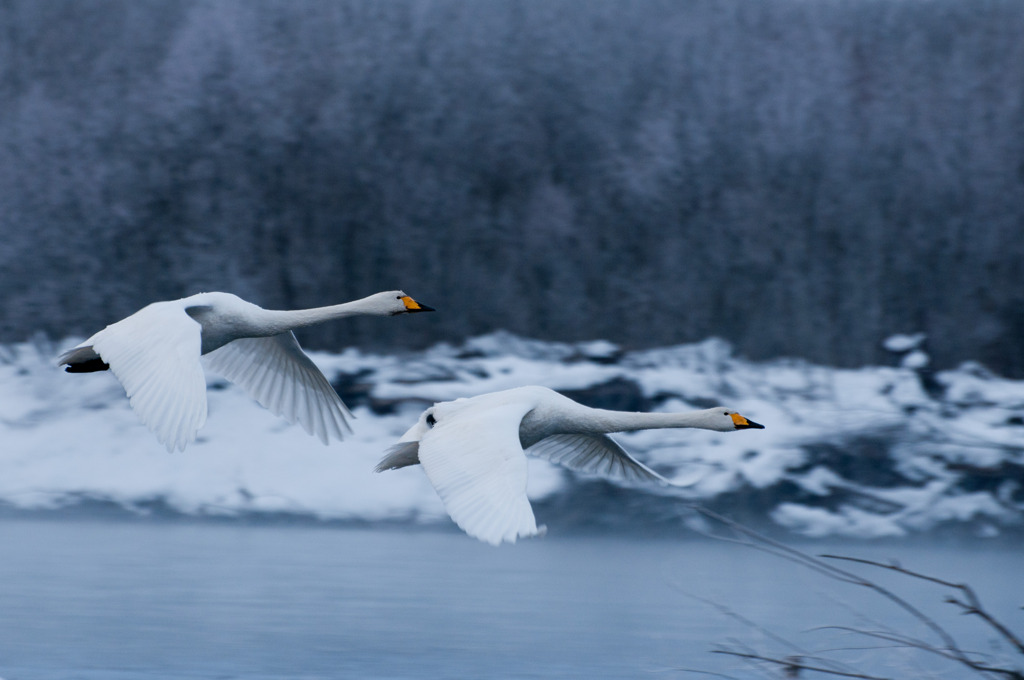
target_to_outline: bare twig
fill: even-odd
[[[962,661],[957,655],[950,651],[931,644],[925,641],[914,638],[886,632],[873,631],[845,626],[824,626],[819,628],[844,631],[876,639],[892,642],[901,647],[916,649],[936,655],[952,661]],[[981,672],[1000,672],[1006,670],[987,666],[971,660],[972,669]]]
[[[841,671],[807,664],[803,662],[801,657],[791,656],[780,659],[750,652],[741,652],[733,650],[717,649],[712,652],[727,655],[748,659],[767,662],[781,666],[785,669],[788,677],[797,677],[800,671],[811,671],[840,677],[855,678],[867,680],[892,680],[888,678],[858,673]]]
[[[810,655],[807,651],[803,649],[768,629],[745,617],[731,609],[721,604],[693,594],[688,594],[688,596],[716,609],[724,616],[735,620],[770,639],[782,646],[790,647],[792,651],[801,655],[806,656]]]
[[[685,593],[690,597],[718,610],[722,615],[733,619],[764,636],[779,645],[791,649],[788,658],[795,658],[812,659],[816,662],[828,665],[836,672],[842,671],[848,665],[822,657],[799,646],[720,603],[689,593]]]
[[[953,636],[938,623],[909,602],[892,591],[868,579],[838,567],[767,537],[728,518],[700,506],[690,505],[695,512],[729,529],[733,533],[731,537],[703,531],[712,538],[734,542],[781,557],[839,581],[867,588],[892,602],[932,631],[941,641],[941,646],[894,633],[884,633],[844,627],[831,627],[933,653],[979,673],[999,675],[1010,680],[1024,680],[1024,674],[1019,670],[994,666],[978,661],[961,648]],[[958,590],[963,598],[950,597],[946,601],[959,607],[964,613],[978,616],[995,630],[1019,652],[1024,654],[1024,644],[1020,638],[989,614],[982,606],[975,592],[969,586],[950,582],[906,569],[896,564],[885,564],[871,560],[824,554],[821,558],[840,560],[884,568]],[[786,665],[786,660],[761,656],[754,653],[719,650],[719,652]],[[873,677],[864,675],[851,675],[843,671],[815,668],[805,669],[853,677]]]
[[[716,672],[699,669],[685,668],[669,668],[647,671],[651,673],[676,673],[680,672],[694,674],[706,675],[720,678],[724,678],[727,680],[738,680],[733,676]]]
[[[947,658],[953,658],[948,652],[931,644],[926,641],[888,631],[875,631],[839,625],[829,625],[816,627],[814,630],[835,630],[848,632],[863,636],[894,643],[899,647],[913,648],[937,653]]]
[[[1024,641],[1005,626],[984,609],[975,591],[967,584],[955,583],[907,569],[897,564],[887,564],[867,559],[825,554],[822,558],[848,561],[878,567],[954,589],[960,591],[963,595],[963,600],[950,596],[945,601],[962,609],[964,614],[978,616],[994,629],[1020,653],[1024,655]]]
[[[747,539],[738,542],[782,557],[805,566],[836,580],[869,588],[893,602],[931,629],[934,633],[942,639],[944,645],[951,650],[958,650],[955,640],[946,630],[911,604],[891,591],[851,572],[835,567],[816,558],[765,536],[730,519],[699,506],[693,506],[697,512],[726,526]]]

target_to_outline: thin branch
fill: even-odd
[[[730,538],[707,532],[703,533],[713,538],[737,543],[767,552],[804,566],[836,580],[867,588],[891,601],[931,630],[942,642],[942,647],[896,635],[873,634],[863,631],[853,631],[907,645],[938,654],[977,672],[999,674],[1011,680],[1024,680],[1024,675],[1020,671],[989,666],[975,661],[962,649],[948,631],[905,599],[874,582],[771,539],[728,518],[695,504],[689,504],[695,512],[730,529],[736,537]],[[967,587],[912,572],[896,565],[887,565],[869,560],[827,555],[825,557],[886,568],[961,590],[965,595],[967,602],[953,601],[968,613],[976,614],[987,621],[992,618],[981,607],[972,590]],[[997,622],[992,626],[1020,651],[1024,647],[1013,633]]]
[[[667,668],[665,669],[659,669],[648,671],[650,673],[688,673],[712,676],[715,677],[724,678],[728,680],[739,680],[734,676],[716,672],[690,668]]]
[[[836,555],[825,554],[820,557],[825,558],[853,562],[878,567],[958,590],[964,595],[966,601],[962,601],[951,596],[945,601],[961,608],[965,614],[977,616],[983,620],[1013,646],[1019,653],[1024,654],[1024,641],[986,611],[982,605],[976,593],[969,585],[955,583],[907,569],[897,564],[887,564],[868,559],[858,558]]]
[[[744,625],[761,634],[783,647],[788,647],[792,652],[791,656],[809,658],[813,658],[822,663],[830,664],[835,669],[848,668],[847,664],[820,657],[815,653],[807,650],[736,612],[722,604],[682,590],[689,597],[701,602],[718,610],[723,616],[734,619]],[[736,646],[741,643],[732,641]]]
[[[893,633],[865,630],[846,626],[833,625],[819,627],[818,630],[838,630],[857,634],[863,636],[895,643],[899,646],[928,652],[942,657],[948,660],[959,661],[961,660],[948,650],[937,647],[925,641]]]
[[[956,661],[979,673],[990,673],[1002,675],[1013,680],[1024,680],[1024,675],[1015,670],[992,666],[976,661],[967,656],[959,649],[952,650],[939,648],[924,641],[893,634],[862,630],[844,626],[825,626],[821,629],[829,629],[846,631],[878,639],[896,643],[940,656],[948,660]]]
[[[721,649],[712,651],[713,653],[728,655],[748,659],[762,661],[782,666],[791,677],[797,677],[799,671],[811,671],[840,677],[855,678],[865,680],[891,680],[890,678],[836,670],[805,664],[800,657],[788,657],[781,659],[752,653]]]
[[[932,630],[943,642],[948,649],[959,653],[965,659],[967,658],[959,648],[951,634],[933,620],[901,597],[877,584],[850,572],[825,563],[820,560],[765,536],[730,519],[699,506],[693,506],[696,511],[705,516],[721,523],[748,539],[739,542],[775,554],[808,567],[837,580],[871,589],[891,601]]]
[[[855,584],[863,580],[853,574],[823,562],[807,554],[772,539],[737,522],[699,505],[690,503],[686,505],[693,511],[730,529],[738,537],[734,538],[693,529],[714,540],[734,543],[759,550],[783,558],[834,579]]]
[[[931,644],[926,641],[892,632],[886,631],[874,631],[839,625],[825,625],[814,628],[813,630],[835,630],[852,633],[863,636],[895,643],[897,647],[914,648],[937,653],[947,658],[952,658],[948,652]]]
[[[869,559],[829,554],[821,554],[820,557],[830,559],[839,560],[874,566],[898,572],[903,574],[949,587],[954,588],[960,588],[964,586],[954,583],[935,577],[923,574],[907,569],[896,563],[890,563],[888,564]]]
[[[724,616],[735,619],[737,621],[783,646],[790,647],[793,651],[802,655],[809,655],[808,652],[797,645],[777,634],[721,604],[687,592],[688,596],[716,609]]]

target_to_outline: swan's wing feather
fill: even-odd
[[[671,484],[668,480],[635,459],[610,437],[602,434],[560,434],[547,437],[526,450],[526,454],[542,458],[578,472],[598,475],[630,482],[657,482],[663,484]]]
[[[205,355],[208,368],[243,388],[252,398],[276,415],[283,417],[291,423],[298,422],[307,432],[316,436],[326,445],[331,437],[341,440],[346,432],[351,432],[348,421],[352,416],[325,376],[302,349],[291,331],[269,337],[245,338],[235,340]]]
[[[518,433],[520,422],[531,406],[521,403],[469,406],[447,414],[435,408],[436,424],[421,436],[418,454],[419,460],[452,520],[469,535],[493,545],[506,541],[514,543],[517,538],[538,535],[538,528],[526,493],[527,477],[527,461],[519,441]]]
[[[420,438],[430,430],[433,422],[433,407],[425,410],[419,417],[416,423],[410,427],[394,446],[388,448],[384,456],[375,468],[375,473],[420,464],[418,451]]]
[[[386,450],[386,455],[381,459],[375,468],[375,472],[380,472],[399,469],[405,467],[419,464],[419,441],[400,442]]]
[[[185,449],[205,422],[207,414],[206,382],[200,361],[201,343],[201,326],[184,312],[182,306],[170,302],[151,304],[138,312],[105,328],[87,341],[124,387],[133,409],[144,424],[152,430],[169,451]]]

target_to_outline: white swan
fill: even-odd
[[[267,310],[226,292],[208,292],[177,300],[152,303],[128,317],[106,327],[81,344],[61,354],[57,361],[72,373],[111,370],[124,387],[137,416],[170,451],[187,447],[207,418],[206,382],[199,355],[207,355],[206,366],[242,387],[263,406],[292,423],[298,421],[306,431],[327,443],[330,436],[341,440],[351,415],[324,375],[303,352],[291,330],[354,315],[382,316],[433,310],[399,291],[388,291],[351,302],[319,308],[287,311]]]
[[[546,387],[526,386],[430,406],[379,463],[376,472],[421,464],[452,519],[469,535],[493,545],[540,534],[526,493],[528,453],[577,471],[602,474],[630,481],[670,482],[630,456],[605,433],[662,428],[701,428],[723,432],[764,427],[723,406],[689,413],[646,413],[613,411],[586,407]]]

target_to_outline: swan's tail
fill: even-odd
[[[380,472],[398,469],[409,466],[416,465],[420,463],[418,451],[419,445],[419,441],[410,441],[406,442],[401,442],[388,449],[387,453],[375,467],[375,472]]]
[[[109,369],[109,365],[103,361],[90,345],[74,347],[58,356],[57,363],[58,366],[66,365],[66,371],[70,373],[81,373],[103,371]]]

